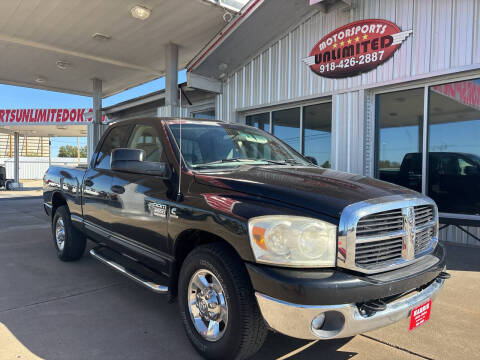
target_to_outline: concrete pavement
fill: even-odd
[[[41,197],[23,199],[0,199],[0,360],[21,359],[103,359],[198,359],[199,357],[190,345],[183,331],[176,304],[168,304],[165,297],[154,294],[109,269],[87,256],[75,263],[63,263],[57,260],[48,222],[41,207]],[[412,332],[408,332],[408,320],[373,332],[347,339],[312,342],[289,338],[275,333],[269,334],[265,345],[255,359],[379,359],[470,359],[480,356],[480,312],[478,308],[480,293],[480,249],[449,245],[449,271],[453,275],[433,305],[431,320]]]

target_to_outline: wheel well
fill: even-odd
[[[67,203],[65,199],[61,193],[57,192],[55,192],[52,197],[52,219],[53,219],[56,209],[61,206],[67,205]]]
[[[226,240],[210,232],[199,230],[186,230],[178,236],[176,241],[175,256],[175,262],[172,268],[171,272],[169,288],[170,299],[174,299],[177,295],[178,285],[178,278],[182,264],[189,253],[199,246],[207,244],[220,242],[225,243],[232,247]]]

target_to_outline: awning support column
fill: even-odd
[[[166,75],[165,82],[165,98],[166,116],[179,116],[179,105],[178,82],[178,45],[170,43],[166,45],[165,52]]]
[[[15,131],[14,136],[14,182],[15,184],[19,184],[19,156],[20,158],[19,149],[19,133]]]
[[[92,95],[93,103],[92,109],[93,113],[93,120],[92,124],[88,126],[87,134],[88,138],[87,140],[88,146],[88,159],[90,159],[103,133],[102,128],[102,111],[101,113],[102,105],[102,80],[95,78],[92,80],[93,84],[93,91]]]

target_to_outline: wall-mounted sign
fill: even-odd
[[[310,67],[312,71],[321,76],[332,78],[342,78],[357,75],[371,70],[388,60],[401,45],[404,40],[412,33],[412,30],[402,32],[397,25],[387,20],[371,19],[353,22],[343,26],[331,32],[320,40],[311,51],[309,57],[302,59]]]
[[[23,125],[27,124],[36,125],[63,124],[70,125],[89,123],[93,121],[93,114],[92,109],[77,108],[79,109],[10,109],[0,110],[0,124],[9,125]],[[104,114],[102,119],[103,123],[107,118]]]

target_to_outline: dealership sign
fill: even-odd
[[[310,56],[302,60],[310,67],[312,71],[321,76],[332,78],[343,78],[360,74],[371,70],[388,60],[401,45],[404,40],[412,33],[413,30],[403,31],[395,24],[389,21],[376,19],[370,19],[350,23],[331,32],[320,40],[311,51]]]
[[[44,125],[61,124],[68,125],[89,123],[93,121],[93,109],[78,108],[76,109],[10,109],[0,110],[0,125],[24,125],[28,124],[35,125]],[[106,117],[104,114],[102,121],[106,121]]]

